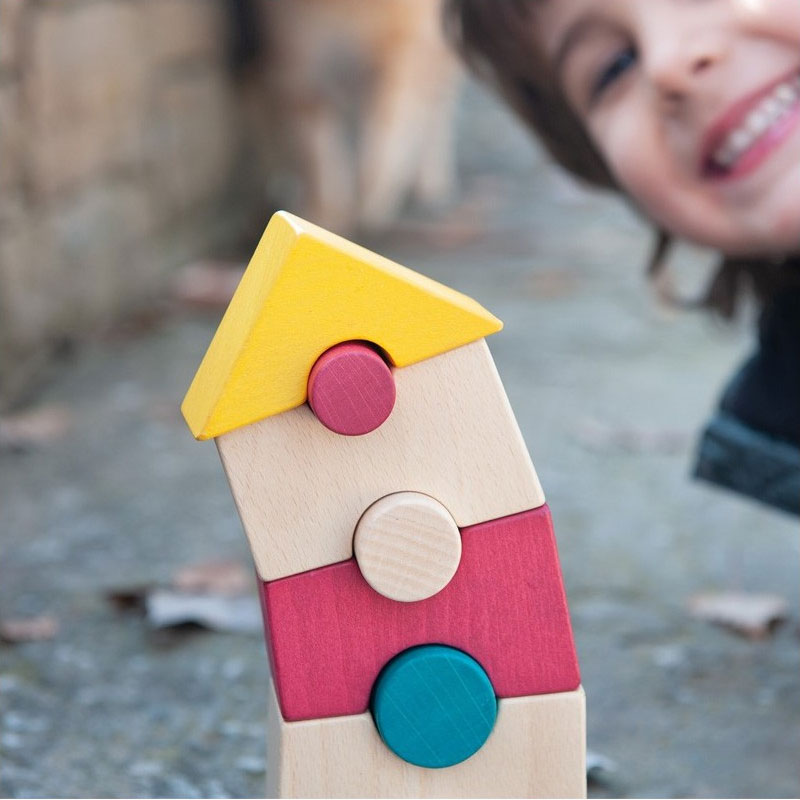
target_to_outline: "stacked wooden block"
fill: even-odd
[[[186,396],[182,410],[196,438],[215,438],[257,566],[272,674],[268,768],[269,793],[278,796],[489,796],[584,797],[584,701],[549,509],[484,338],[502,324],[471,299],[282,211],[273,217]]]

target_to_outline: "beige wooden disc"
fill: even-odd
[[[457,570],[461,555],[461,536],[455,520],[442,504],[425,494],[414,492],[399,492],[380,499],[366,510],[357,524],[354,539],[355,556],[364,578],[379,593],[394,600],[405,602],[422,600],[434,595],[447,585]]]

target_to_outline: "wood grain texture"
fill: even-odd
[[[305,403],[308,375],[315,361],[327,349],[340,342],[359,340],[374,342],[386,352],[394,366],[403,367],[476,340],[502,329],[502,323],[471,298],[283,211],[277,212],[271,219],[183,401],[182,412],[192,432],[199,439],[211,438]]]
[[[218,437],[217,445],[260,577],[267,581],[352,558],[354,529],[364,510],[381,497],[400,491],[418,491],[441,501],[461,527],[534,508],[544,503],[543,492],[484,339],[394,372],[397,397],[393,412],[379,429],[360,437],[342,437],[324,428],[306,405]]]
[[[586,798],[585,749],[585,699],[582,687],[572,692],[499,700],[496,725],[483,747],[465,762],[442,769],[425,769],[408,764],[389,750],[380,739],[370,714],[288,723],[281,718],[274,691],[270,686],[268,713],[267,769],[267,797],[425,797]]]
[[[362,713],[368,709],[373,685],[382,668],[396,655],[415,645],[437,643],[458,648],[476,659],[488,674],[498,698],[571,691],[579,685],[580,677],[549,509],[544,507],[462,530],[462,559],[455,575],[445,588],[425,601],[399,604],[375,592],[365,581],[354,559],[260,585],[267,643],[284,719],[297,720]]]
[[[367,344],[356,342],[347,342],[335,346],[327,351],[315,362],[308,379],[308,403],[315,415],[326,428],[338,434],[354,436],[366,434],[378,428],[386,419],[393,409],[396,393],[391,369],[376,350]]]
[[[457,649],[434,644],[408,649],[393,659],[381,673],[373,692],[371,710],[375,724],[384,743],[398,756],[415,765],[430,768],[448,767],[464,761],[480,749],[492,731],[497,716],[497,699],[487,674],[477,661]]]
[[[415,492],[399,492],[380,499],[366,510],[357,524],[354,539],[354,552],[360,571],[371,587],[385,597],[402,602],[412,602],[427,599],[441,590],[448,584],[457,570],[462,551],[461,534],[452,516],[442,504],[427,495]]]

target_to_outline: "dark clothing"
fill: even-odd
[[[723,394],[717,414],[708,425],[700,441],[695,475],[789,512],[800,515],[800,286],[781,290],[761,313],[758,349],[737,372]]]
[[[788,512],[800,515],[800,449],[784,441],[763,435],[732,417],[719,412],[708,425],[701,438],[695,472],[695,476],[732,490]]]

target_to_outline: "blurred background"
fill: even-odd
[[[695,440],[726,377],[751,346],[752,313],[733,325],[659,302],[642,276],[653,234],[619,199],[584,189],[550,163],[498,101],[463,74],[441,37],[435,0],[295,0],[0,0],[0,794],[13,797],[56,796],[239,797],[263,793],[266,663],[249,554],[214,446],[193,441],[178,408],[239,277],[273,210],[286,208],[475,297],[507,324],[491,347],[553,512],[588,703],[591,796],[795,797],[800,793],[800,657],[798,653],[798,544],[796,521],[690,479]],[[672,259],[672,289],[686,298],[700,291],[713,260],[709,253],[683,246]]]

